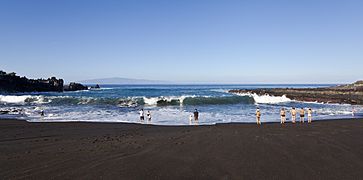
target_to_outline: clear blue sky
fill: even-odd
[[[96,78],[115,77],[137,78],[185,82],[219,82],[228,83],[232,82],[247,83],[336,83],[351,82],[363,78],[363,0],[357,0],[267,0],[263,1],[255,0],[167,0],[163,1],[151,0],[108,0],[0,0],[0,69],[7,71],[14,71],[32,78],[55,76],[69,80],[80,80]]]

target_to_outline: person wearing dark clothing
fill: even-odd
[[[199,118],[199,113],[197,109],[195,109],[194,115],[194,119],[197,121]]]

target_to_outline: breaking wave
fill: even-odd
[[[293,101],[285,96],[286,95],[280,96],[272,96],[265,94],[267,95],[258,95],[255,93],[236,93],[236,95],[243,96],[245,96],[252,97],[256,103],[261,104],[276,104],[281,103],[290,102]]]
[[[61,105],[83,105],[81,104],[90,105],[114,105],[122,107],[136,107],[141,105],[158,106],[167,106],[190,105],[212,105],[235,104],[251,104],[255,103],[262,104],[275,104],[293,101],[285,96],[280,96],[260,95],[248,93],[243,94],[236,94],[233,96],[186,96],[154,97],[139,97],[117,98],[84,97],[62,96],[46,96],[38,95],[40,96],[24,95],[17,96],[15,95],[0,95],[0,103],[7,104],[41,104],[43,103]]]
[[[23,95],[19,96],[11,95],[0,95],[0,103],[4,103],[4,104],[8,103],[13,104],[23,104],[32,102],[39,103],[43,103],[44,101],[44,100],[43,96],[39,96]]]
[[[117,98],[83,97],[61,96],[34,96],[28,95],[16,96],[10,95],[6,96],[0,95],[0,103],[5,104],[42,104],[67,105],[114,105],[122,107],[136,107],[141,105],[152,106],[172,106],[195,105],[212,105],[235,104],[251,104],[255,103],[254,99],[250,97],[246,96],[222,96],[218,97],[208,96],[182,96],[160,97],[139,97]]]
[[[241,104],[239,103],[248,104],[253,104],[254,102],[255,101],[251,98],[246,96],[224,96],[220,97],[201,97],[185,98],[183,102],[183,104],[188,105],[199,105],[208,104],[212,105],[225,104]]]

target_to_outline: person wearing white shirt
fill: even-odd
[[[144,110],[142,108],[139,112],[140,116],[140,120],[143,121],[144,119]]]

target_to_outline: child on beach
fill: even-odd
[[[194,125],[194,121],[193,120],[194,118],[192,114],[190,114],[189,117],[189,123],[190,125]]]
[[[281,124],[284,124],[286,120],[286,113],[284,108],[281,108],[280,114],[281,116]]]
[[[292,121],[292,123],[295,123],[296,121],[296,110],[294,106],[291,111]]]
[[[257,107],[256,114],[256,120],[258,125],[262,124],[261,123],[260,119],[261,115],[260,109],[258,108]]]
[[[151,121],[151,114],[149,110],[147,113],[148,122],[149,121]]]
[[[312,110],[310,107],[308,110],[308,123],[311,123],[312,121]]]
[[[304,108],[301,108],[300,113],[300,123],[304,123],[304,120],[305,112]]]

